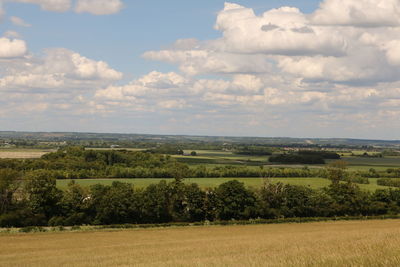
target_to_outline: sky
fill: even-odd
[[[284,137],[339,137],[373,139],[400,139],[400,0],[255,0],[227,2],[216,0],[191,1],[185,0],[0,0],[0,130],[132,133]]]

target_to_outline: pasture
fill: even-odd
[[[91,232],[67,232],[23,234],[0,234],[0,266],[7,266],[198,266],[400,266],[400,220],[381,220],[379,221],[349,221],[294,224],[236,226],[210,226],[163,228],[131,230],[115,230]]]
[[[261,178],[187,178],[183,181],[188,184],[193,183],[197,183],[202,188],[211,188],[219,186],[221,184],[231,180],[237,180],[244,183],[248,187],[256,188],[262,186],[265,180]],[[75,182],[83,187],[87,187],[96,184],[111,185],[113,181],[118,181],[132,184],[137,188],[144,188],[151,184],[155,184],[162,180],[171,181],[174,179],[146,178],[136,178],[132,179],[76,179]],[[274,183],[280,182],[286,184],[308,186],[313,189],[318,189],[329,185],[330,183],[329,179],[317,178],[271,178],[270,180]],[[361,189],[373,191],[377,189],[384,189],[389,187],[377,185],[377,179],[370,178],[370,184],[364,185],[359,185]],[[72,180],[57,180],[57,186],[61,189],[66,189],[68,184]]]

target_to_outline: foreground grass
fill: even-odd
[[[258,188],[263,184],[264,180],[261,178],[187,178],[183,181],[188,184],[193,183],[197,183],[201,188],[216,187],[225,182],[232,180],[237,180],[244,183],[248,187]],[[74,181],[78,184],[87,187],[96,184],[111,185],[113,181],[118,181],[132,184],[138,188],[144,188],[151,184],[155,184],[162,180],[171,181],[174,179],[146,178],[136,178],[132,179],[78,179]],[[286,184],[307,186],[316,189],[328,186],[331,182],[329,180],[321,178],[271,178],[272,183],[276,183],[280,182]],[[358,185],[364,190],[368,190],[373,191],[377,189],[384,189],[389,187],[377,185],[377,179],[372,178],[370,179],[370,184],[364,185]],[[61,189],[66,189],[68,184],[72,180],[57,180],[57,186]]]
[[[293,224],[237,226],[183,227],[163,229],[148,229],[117,231],[52,233],[0,235],[0,266],[166,266],[400,266],[400,220],[385,220],[383,221],[358,221]]]

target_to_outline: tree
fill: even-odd
[[[7,213],[12,205],[13,197],[18,188],[19,188],[21,179],[21,174],[17,171],[10,169],[0,169],[0,214]]]
[[[114,224],[135,223],[139,223],[139,211],[137,206],[137,202],[135,197],[135,193],[131,184],[127,183],[117,182],[113,182],[110,188],[106,192],[102,199],[99,201],[99,205],[97,208],[97,221],[103,224]]]
[[[246,189],[243,183],[236,180],[232,180],[222,184],[216,189],[217,198],[219,203],[217,210],[217,217],[222,220],[239,219],[247,219],[252,217],[255,213],[255,205],[256,201],[255,196],[251,191]]]
[[[188,209],[187,204],[188,206],[188,201],[186,193],[186,187],[184,183],[182,178],[175,178],[175,180],[168,184],[168,196],[167,200],[169,213],[171,216],[173,221],[185,221],[189,219]]]
[[[263,187],[258,190],[259,208],[260,215],[264,218],[277,218],[282,216],[282,208],[285,204],[285,193],[284,191],[285,187],[283,183],[272,184],[267,179],[264,183]]]
[[[327,173],[327,178],[331,180],[333,184],[334,183],[337,184],[341,181],[348,180],[347,177],[348,173],[346,171],[347,166],[347,162],[345,161],[339,160],[331,163],[330,163],[326,169]]]
[[[30,172],[26,177],[25,180],[26,181],[24,190],[26,194],[28,206],[32,215],[37,224],[46,224],[51,217],[60,215],[60,202],[62,198],[62,191],[56,187],[56,179],[52,177],[52,173],[48,171],[42,170]]]
[[[167,183],[163,180],[156,184],[152,184],[147,187],[140,195],[141,207],[142,220],[146,223],[162,223],[171,221],[171,216],[169,206],[169,191]]]
[[[361,190],[356,184],[349,182],[344,183],[334,183],[330,184],[328,188],[325,188],[325,192],[332,198],[333,202],[331,207],[334,214],[332,214],[338,216],[349,215],[369,215],[370,208],[371,202],[371,197],[369,193]]]
[[[79,225],[87,223],[90,223],[90,221],[87,214],[88,214],[89,204],[90,198],[86,190],[72,180],[68,185],[68,187],[65,191],[62,198],[61,203],[63,214],[65,218],[63,222],[64,225]]]
[[[205,220],[206,212],[205,207],[205,203],[206,193],[200,189],[200,188],[197,184],[193,183],[194,184],[186,185],[185,188],[185,208],[186,208],[185,212],[185,216],[187,220],[192,222]]]

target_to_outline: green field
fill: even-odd
[[[380,158],[348,157],[343,157],[342,159],[347,162],[348,162],[348,166],[350,170],[363,170],[367,171],[371,168],[373,168],[378,171],[383,171],[389,168],[400,168],[400,157],[388,157]]]
[[[203,188],[212,188],[231,180],[237,180],[244,183],[248,187],[258,188],[265,182],[262,178],[189,178],[184,180],[185,183],[196,183]],[[174,179],[146,178],[137,178],[133,179],[78,179],[74,181],[78,184],[87,187],[96,184],[111,185],[113,181],[118,181],[132,184],[138,188],[144,188],[151,184],[155,184],[162,180],[171,181]],[[303,185],[315,189],[321,188],[329,185],[331,181],[321,178],[271,178],[272,182],[275,183],[281,182],[286,184],[297,185]],[[366,185],[358,185],[363,189],[373,191],[377,189],[384,189],[389,187],[384,186],[380,186],[376,184],[377,179],[372,178],[370,179],[370,184]],[[61,189],[65,189],[71,180],[57,180],[57,186]]]
[[[234,154],[232,151],[212,150],[195,150],[198,156],[188,156],[192,150],[184,150],[185,155],[173,155],[172,157],[193,167],[201,165],[211,168],[222,166],[246,166],[249,168],[258,168],[261,166],[276,168],[302,168],[306,166],[309,168],[324,168],[326,165],[301,165],[303,164],[290,165],[272,164],[268,162],[268,156],[251,156]],[[378,171],[384,171],[389,168],[400,168],[400,157],[387,157],[381,158],[357,157],[346,154],[342,159],[348,163],[348,167],[350,171],[367,171],[372,168]],[[211,187],[215,187],[227,181],[234,179],[244,182],[247,187],[259,187],[264,181],[260,178],[193,178],[184,180],[187,183],[198,183],[202,188]],[[76,180],[78,184],[85,186],[89,186],[97,183],[110,185],[115,180],[131,183],[137,187],[142,188],[152,183],[157,183],[162,179],[90,179],[86,180]],[[45,153],[51,152],[53,150],[39,149],[3,149],[0,149],[0,158],[32,158],[39,157]],[[304,185],[315,189],[323,187],[329,184],[328,180],[320,178],[273,178],[272,182],[279,182],[297,185]],[[374,190],[378,188],[387,188],[376,184],[376,179],[370,179],[370,185],[360,185],[360,187],[366,190]],[[65,189],[69,180],[59,180],[58,183],[59,188]],[[360,155],[365,151],[353,151],[353,154]],[[133,151],[137,151],[141,149],[127,149]],[[328,163],[333,160],[327,160]],[[115,148],[118,150],[123,148]]]
[[[256,166],[263,165],[267,167],[301,168],[306,166],[310,168],[323,168],[325,165],[316,165],[298,164],[294,165],[272,164],[268,162],[269,156],[256,156],[238,155],[228,151],[218,151],[196,150],[198,156],[172,156],[181,161],[190,164],[203,164],[211,167],[221,165],[239,165]],[[346,155],[341,159],[347,162],[350,170],[368,171],[371,167],[379,171],[384,171],[389,168],[400,168],[400,157],[389,157],[379,158],[359,157]],[[355,151],[354,155],[361,155],[363,151]],[[326,160],[327,164],[335,160]],[[185,154],[189,154],[191,151],[185,151]]]
[[[198,156],[188,156],[192,150],[184,150],[185,155],[171,155],[178,160],[193,166],[202,165],[209,167],[213,167],[225,165],[239,165],[253,167],[257,167],[262,165],[267,167],[301,168],[306,166],[310,168],[322,168],[326,165],[310,165],[296,164],[294,165],[272,164],[268,162],[269,156],[252,156],[235,154],[231,151],[213,150],[195,150]],[[394,157],[374,158],[350,156],[348,153],[341,159],[348,162],[348,169],[353,170],[368,171],[371,167],[378,171],[384,171],[389,168],[400,168],[400,157]],[[39,157],[44,154],[54,151],[49,149],[27,149],[5,148],[0,148],[0,158],[32,158]],[[360,155],[366,151],[352,151],[353,155]],[[136,151],[140,151],[144,149],[137,149],[129,148],[125,150]],[[96,150],[111,150],[106,148],[89,148]],[[116,148],[113,150],[126,149],[124,148]],[[327,160],[327,163],[332,162],[332,160]]]

